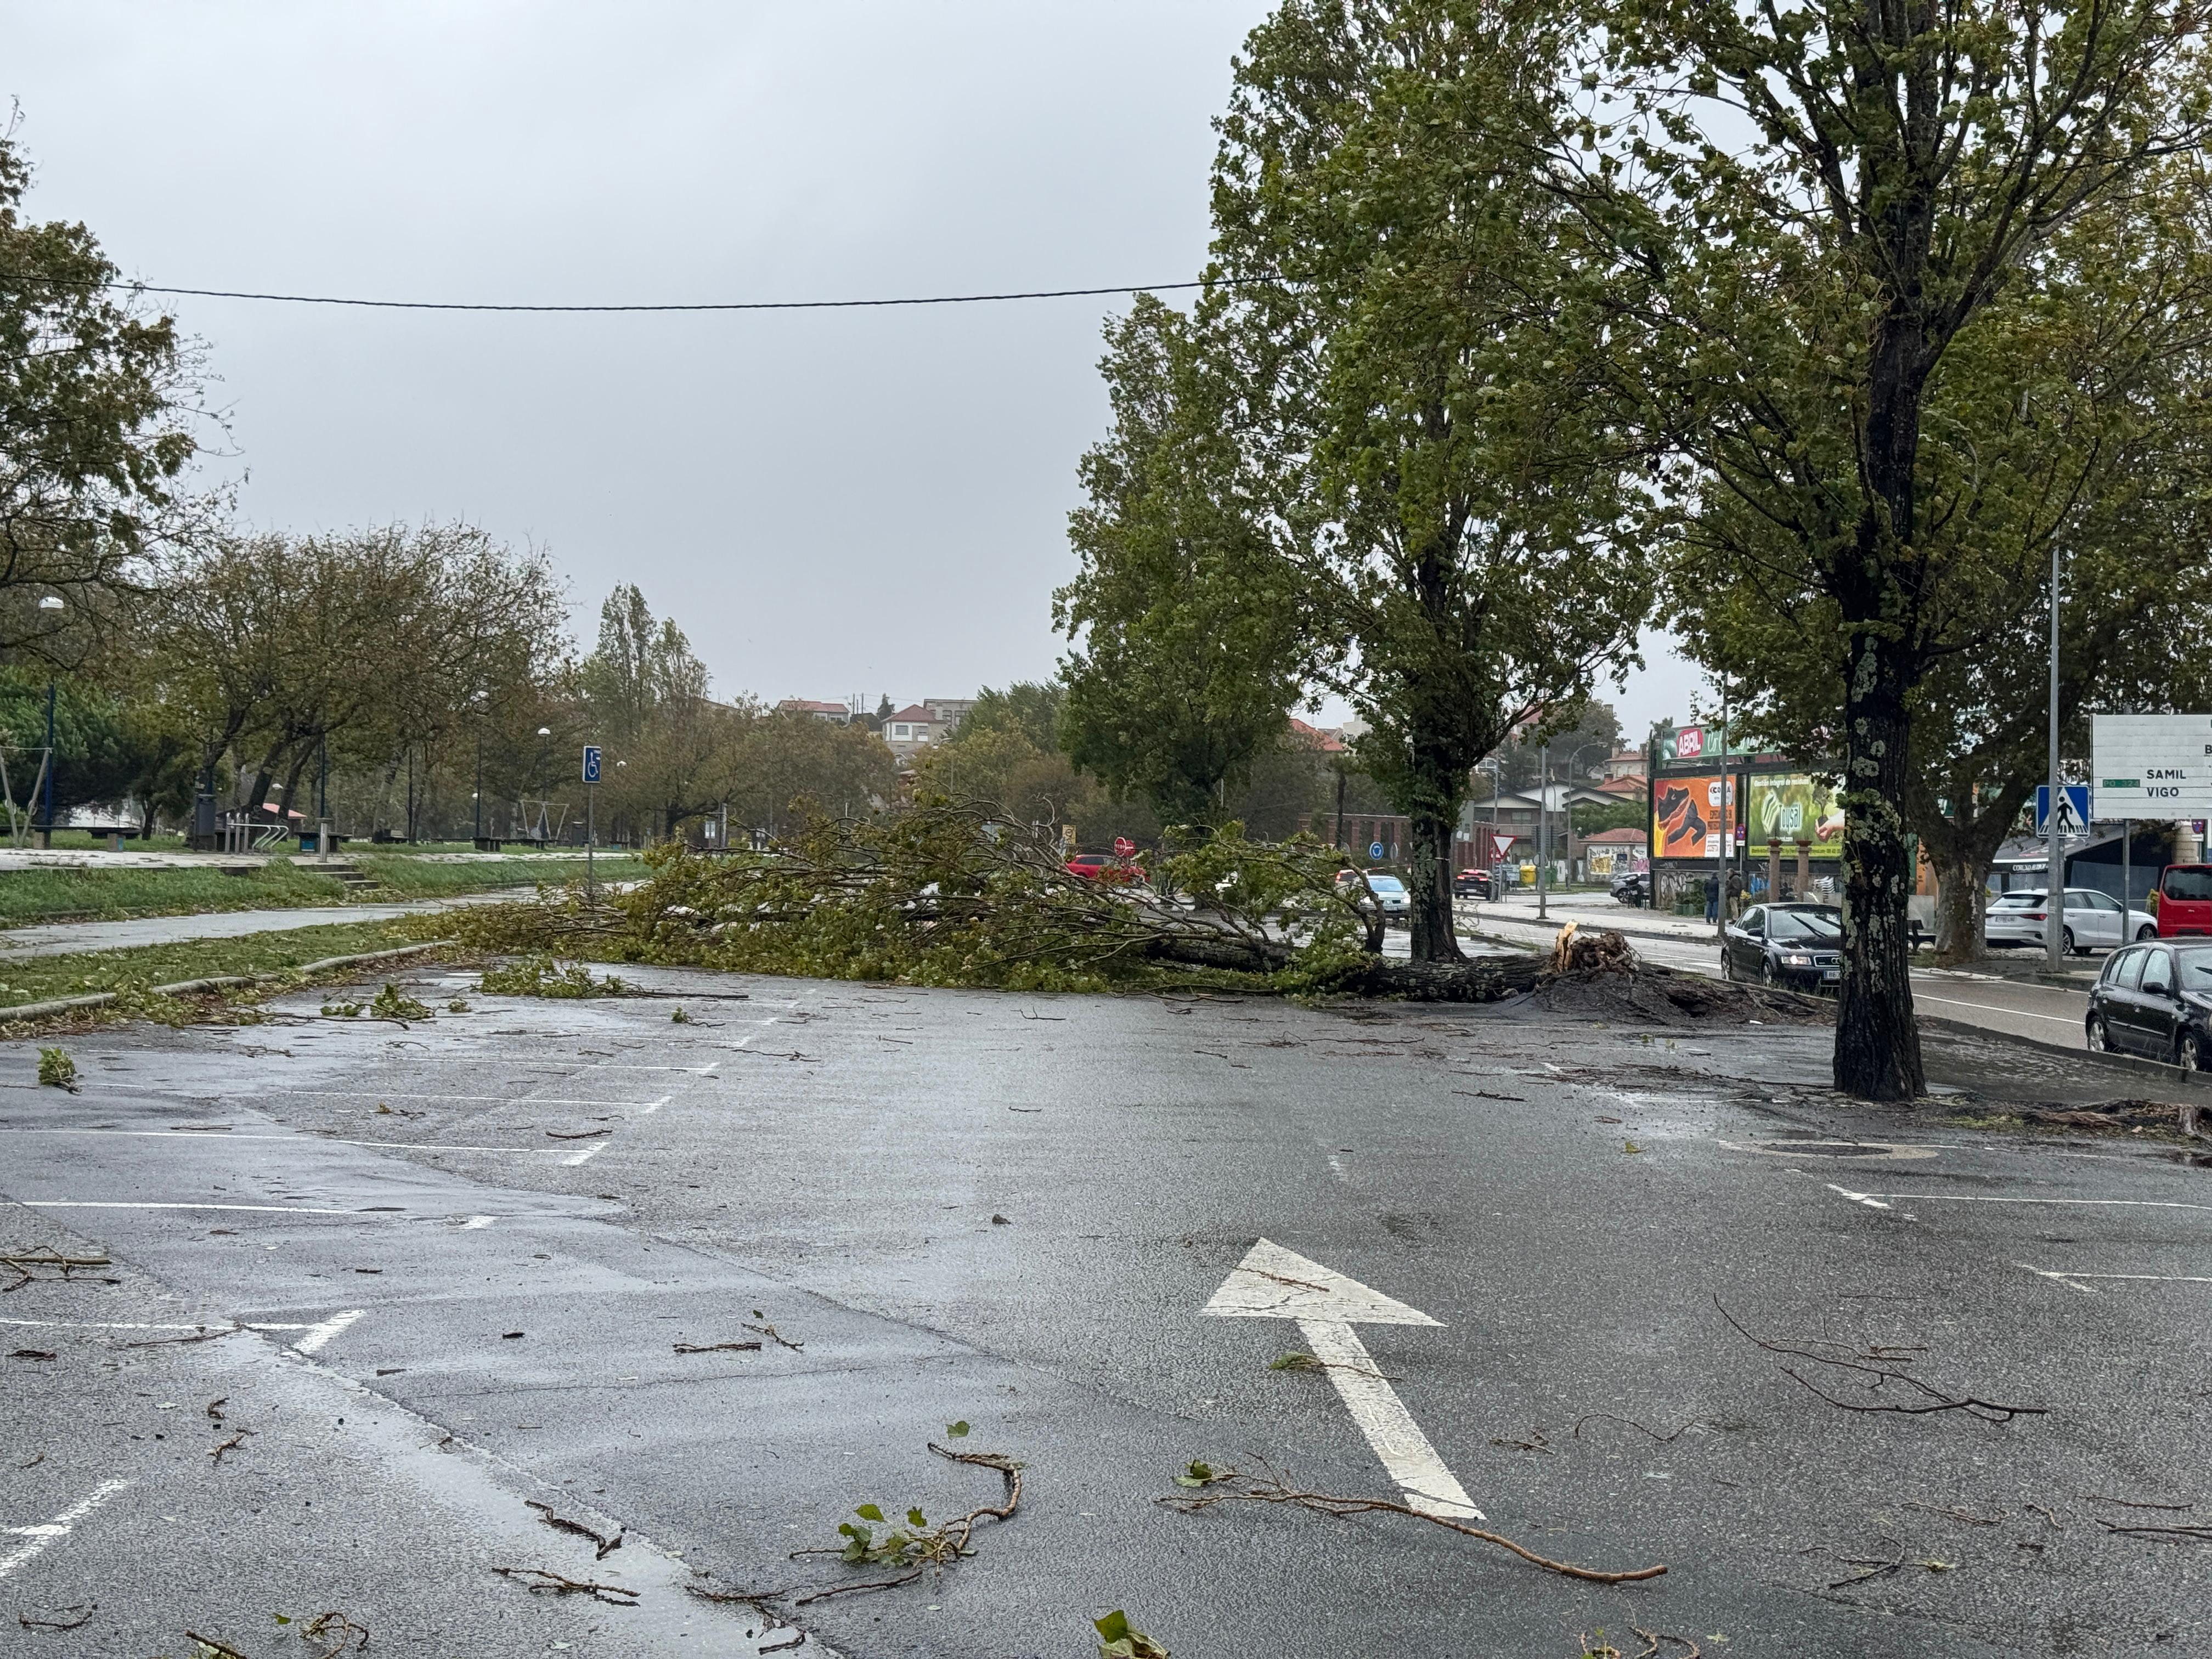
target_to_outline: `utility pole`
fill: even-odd
[[[2060,642],[2060,548],[2054,538],[2051,569],[2048,735],[2049,812],[2046,826],[2047,862],[2045,930],[2046,967],[2056,972],[2062,963],[2066,895],[2061,807],[2063,798],[2060,769],[2059,661]]]

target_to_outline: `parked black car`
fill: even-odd
[[[1494,884],[1491,870],[1470,867],[1460,871],[1453,879],[1452,890],[1455,897],[1487,899],[1493,896]]]
[[[1723,966],[1725,979],[1755,980],[1770,985],[1809,991],[1833,990],[1840,980],[1841,911],[1836,907],[1808,903],[1772,903],[1752,908],[1723,929]]]
[[[2203,1069],[2212,1052],[2212,944],[2138,944],[2113,951],[2092,992],[2086,1026],[2087,1045],[2093,1050],[2136,1054],[2195,1070]]]

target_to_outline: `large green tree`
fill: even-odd
[[[176,482],[197,448],[188,424],[195,392],[191,365],[170,320],[113,293],[119,274],[84,224],[29,220],[21,210],[31,170],[13,137],[0,135],[0,653],[50,656],[64,626],[80,631],[86,615],[105,611],[119,590],[136,587],[135,562],[169,528],[180,511]],[[60,596],[76,619],[39,609],[40,599]]]
[[[1235,356],[1254,461],[1274,486],[1279,537],[1307,623],[1312,676],[1350,700],[1368,725],[1360,760],[1412,823],[1412,951],[1419,961],[1455,960],[1449,851],[1472,768],[1531,714],[1580,700],[1601,671],[1626,662],[1651,598],[1641,544],[1617,532],[1640,500],[1621,434],[1607,311],[1643,280],[1546,176],[1539,141],[1568,118],[1563,71],[1579,24],[1553,6],[1504,0],[1289,0],[1249,37],[1222,132],[1212,195],[1219,289],[1203,315]]]
[[[1991,458],[1975,441],[2000,430],[1988,405],[2020,400],[1992,356],[1970,350],[2008,297],[2035,289],[2040,261],[2069,224],[2204,136],[2207,103],[2195,13],[2167,0],[2083,0],[2055,8],[1984,0],[1622,0],[1596,6],[1585,106],[1552,148],[1560,188],[1652,276],[1654,303],[1623,306],[1651,349],[1644,377],[1652,418],[1686,463],[1687,549],[1699,573],[1733,569],[1747,579],[1708,605],[1707,637],[1784,627],[1787,649],[1731,648],[1752,684],[1794,696],[1801,636],[1825,639],[1808,692],[1831,711],[1824,731],[1844,773],[1845,949],[1833,1067],[1838,1087],[1869,1098],[1910,1098],[1923,1087],[1906,960],[1905,902],[1914,882],[1906,806],[1917,704],[1961,607],[1973,608],[1988,546],[2033,540],[2045,469],[2029,456]],[[2000,535],[1980,534],[1983,516],[2009,520]]]
[[[1101,365],[1115,417],[1112,435],[1085,455],[1079,471],[1090,502],[1071,515],[1071,540],[1082,563],[1076,579],[1054,596],[1054,623],[1075,641],[1062,669],[1066,688],[1061,735],[1072,760],[1119,793],[1137,792],[1164,823],[1214,824],[1227,819],[1259,757],[1278,745],[1300,691],[1304,612],[1237,421],[1237,381],[1189,319],[1142,295],[1127,316],[1108,326],[1109,350]]]

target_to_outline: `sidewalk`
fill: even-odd
[[[495,892],[389,903],[220,912],[102,921],[33,925],[0,932],[0,962],[24,957],[139,947],[389,919],[512,898],[512,892]]]

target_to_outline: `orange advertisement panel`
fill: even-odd
[[[1721,857],[1732,829],[1730,812],[1734,799],[1735,779],[1716,775],[1662,775],[1656,781],[1653,805],[1655,821],[1650,836],[1654,857],[1668,859],[1716,859]]]

